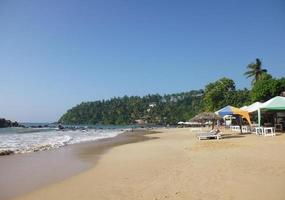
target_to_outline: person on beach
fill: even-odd
[[[212,126],[211,130],[214,130],[215,125],[213,121],[211,123],[211,128]]]
[[[213,129],[209,132],[211,133],[216,135],[216,134],[220,133],[220,131],[217,127],[217,129]]]
[[[221,125],[221,121],[219,120],[217,120],[217,130],[220,132]]]

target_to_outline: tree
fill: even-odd
[[[261,80],[255,83],[251,91],[251,94],[250,94],[252,102],[259,101],[263,102],[281,94],[281,92],[285,91],[285,78],[280,78],[282,79],[269,79]]]
[[[237,107],[241,107],[245,105],[249,105],[251,103],[250,92],[248,89],[245,88],[241,90],[236,90],[232,92],[229,98],[229,105],[231,105]]]
[[[250,63],[247,67],[248,71],[243,74],[247,76],[247,78],[253,77],[252,81],[252,85],[258,81],[263,79],[265,76],[263,75],[267,73],[267,70],[266,69],[262,69],[262,61],[261,63],[260,59],[256,58],[256,62],[254,63]]]
[[[229,100],[231,96],[233,91],[235,91],[235,84],[233,80],[229,79],[224,77],[214,82],[207,85],[206,84],[204,98],[203,97],[204,102],[204,110],[210,112],[215,111],[229,104],[230,101]]]
[[[205,91],[203,100],[204,106],[204,110],[210,112],[216,111],[220,109],[225,106],[230,105],[238,107],[240,107],[246,104],[250,104],[250,92],[246,88],[242,90],[236,90],[235,84],[233,80],[224,77],[224,78],[218,80],[214,82],[207,85],[206,84]]]

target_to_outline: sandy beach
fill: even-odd
[[[62,148],[55,149],[30,153],[18,154],[7,156],[0,156],[0,199],[4,200],[25,194],[53,183],[58,182],[67,178],[73,176],[94,166],[102,155],[104,155],[110,148],[121,145],[152,139],[152,137],[145,137],[146,134],[154,133],[152,132],[138,129],[131,132],[126,132],[113,138],[106,138],[101,140],[69,145]]]
[[[28,193],[17,198],[19,200],[43,200],[47,199],[74,200],[80,199],[84,200],[95,199],[101,200],[106,199],[150,199],[154,200],[167,199],[245,199],[273,200],[285,199],[285,160],[283,154],[285,150],[285,135],[279,135],[275,137],[263,137],[252,134],[242,135],[226,135],[222,140],[214,140],[200,141],[195,138],[195,134],[187,128],[177,129],[161,129],[159,133],[146,136],[156,139],[142,141],[138,143],[132,143],[116,146],[108,150],[91,168],[78,174]]]

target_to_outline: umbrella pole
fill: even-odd
[[[239,116],[239,120],[240,132],[242,135],[242,118],[243,117]]]
[[[258,127],[262,126],[261,125],[261,112],[259,107],[258,109]]]

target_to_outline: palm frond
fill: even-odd
[[[248,65],[247,68],[251,70],[256,70],[256,64],[254,63],[252,63]]]
[[[250,74],[246,76],[246,78],[250,78],[254,76],[255,75],[252,75]]]
[[[250,78],[256,76],[252,74],[249,75],[247,75],[246,78]]]

